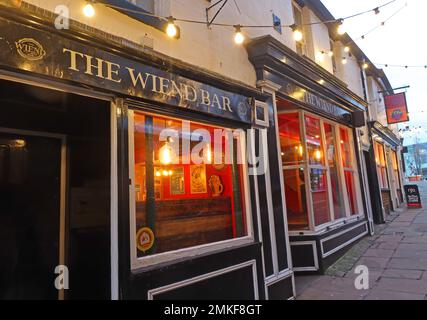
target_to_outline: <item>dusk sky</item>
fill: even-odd
[[[410,67],[427,65],[427,44],[424,34],[427,29],[427,20],[425,16],[427,9],[427,0],[398,0],[393,3],[381,9],[379,15],[375,15],[373,12],[354,18],[345,21],[347,32],[377,67],[384,69],[393,87],[412,86],[406,90],[411,122],[400,125],[400,129],[407,126],[419,128],[409,133],[404,133],[405,145],[412,144],[415,136],[419,137],[422,142],[427,142],[427,103],[425,99],[427,95],[427,69]],[[355,13],[371,9],[389,2],[388,0],[360,0],[356,1],[344,0],[321,0],[337,19],[348,16]],[[394,17],[387,21],[385,25],[368,34],[363,40],[359,38],[377,26],[397,12],[400,11]],[[385,68],[383,64],[408,66],[408,68],[390,67]]]

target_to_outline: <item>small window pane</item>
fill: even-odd
[[[327,161],[329,169],[331,184],[334,212],[334,218],[337,219],[344,218],[346,215],[345,209],[343,201],[343,194],[339,176],[336,145],[335,138],[335,126],[325,123],[324,125],[325,133]]]
[[[389,187],[388,183],[388,179],[386,167],[386,161],[385,157],[384,146],[378,142],[374,142],[375,154],[376,157],[377,171],[379,182],[381,188],[386,189]]]
[[[150,116],[135,112],[134,125],[134,139],[136,228],[137,254],[140,257],[241,237],[247,235],[244,200],[243,171],[242,165],[237,162],[239,151],[237,139],[231,136],[232,148],[231,162],[227,162],[226,149],[231,146],[226,140],[226,134],[219,140],[220,150],[214,147],[214,132],[216,128],[191,122],[189,126],[190,130],[184,130],[184,125],[182,121]],[[189,153],[194,151],[197,145],[205,144],[203,134],[210,138],[212,143],[206,142],[206,153],[202,147],[200,158],[204,159],[202,163],[196,163]],[[165,133],[166,128],[168,133],[162,140],[160,135]]]
[[[288,114],[281,114],[278,116],[279,128],[281,151],[282,162],[284,166],[296,165],[303,163],[304,155],[304,149],[302,143],[300,128],[299,113],[290,113]]]
[[[306,135],[307,147],[309,162],[312,165],[324,165],[324,158],[322,141],[321,134],[320,120],[309,116],[305,116]]]
[[[349,133],[348,129],[340,128],[340,136],[341,142],[340,140],[343,165],[343,166],[347,168],[351,168],[353,167],[352,154],[351,150],[352,146],[352,143],[349,138]]]
[[[312,169],[311,172],[311,188],[313,204],[314,220],[316,226],[326,223],[330,221],[329,202],[329,197],[327,179],[326,170]]]
[[[348,195],[348,196],[350,203],[350,214],[353,215],[357,215],[358,213],[357,201],[356,194],[355,181],[353,172],[347,171],[345,171],[345,177]]]
[[[307,203],[305,187],[305,183],[304,170],[299,168],[295,169],[284,170],[284,176],[285,192],[287,211],[288,222],[289,230],[304,230],[309,229],[309,222],[307,208]]]

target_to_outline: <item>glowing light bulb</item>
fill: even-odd
[[[303,35],[301,31],[297,29],[295,30],[294,30],[293,34],[294,40],[298,42],[302,41],[303,37]]]
[[[92,4],[90,3],[88,3],[84,6],[83,11],[84,15],[89,18],[93,17],[95,14],[95,10]]]
[[[172,152],[171,148],[167,145],[166,145],[162,147],[160,151],[160,156],[159,156],[161,164],[167,165],[171,163],[172,161]]]
[[[363,69],[365,69],[365,70],[369,68],[369,64],[368,63],[364,63],[363,65]]]
[[[243,43],[245,39],[245,38],[241,31],[241,27],[239,26],[235,26],[235,31],[234,42],[239,45]]]
[[[156,176],[159,177],[161,176],[161,172],[160,171],[156,171]]]
[[[348,61],[347,60],[345,57],[342,59],[342,64],[345,65],[346,65]]]
[[[346,46],[344,48],[344,52],[349,53],[350,51],[350,47]]]
[[[320,150],[316,150],[315,152],[315,156],[316,160],[320,161],[322,158],[322,154]]]
[[[177,36],[178,32],[178,30],[175,24],[174,25],[174,20],[171,16],[168,20],[168,24],[166,30],[166,34],[171,38],[175,38]]]
[[[333,51],[329,51],[328,54],[329,57],[333,57],[334,54]]]
[[[294,40],[298,42],[302,41],[303,37],[303,34],[296,24],[293,24],[293,25],[289,27],[291,28],[293,32],[293,36]]]
[[[210,148],[210,147],[209,143],[207,147],[208,148],[207,150],[206,157],[206,161],[208,164],[212,163],[212,152]]]

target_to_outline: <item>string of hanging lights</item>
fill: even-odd
[[[378,29],[386,25],[387,22],[389,21],[402,11],[407,7],[407,1],[404,6],[401,7],[397,10],[391,15],[386,19],[381,22],[381,23],[355,39],[356,40],[352,40],[353,43],[355,43],[355,41],[362,40],[366,39],[367,36]],[[350,43],[349,42],[346,46],[347,51],[345,52],[349,52],[349,48],[348,46],[352,44]]]
[[[209,23],[209,26],[232,27],[235,33],[234,40],[236,44],[241,44],[246,40],[241,30],[244,28],[276,28],[274,27],[290,28],[293,33],[294,40],[299,42],[303,40],[303,35],[301,28],[305,26],[334,23],[338,24],[337,29],[337,34],[342,35],[346,34],[345,24],[345,20],[369,13],[379,14],[381,8],[385,7],[397,1],[398,0],[392,0],[382,5],[342,18],[325,21],[321,21],[309,23],[305,23],[300,25],[295,24],[287,25],[279,25],[275,24],[269,25],[245,25],[237,24],[217,23],[215,22]],[[174,22],[180,22],[198,24],[206,24],[206,21],[202,21],[186,19],[182,19],[171,17],[164,17],[149,13],[143,10],[130,9],[115,5],[101,3],[104,5],[111,8],[131,13],[135,13],[152,17],[167,21],[166,34],[171,38],[178,38],[180,32],[179,28]],[[84,16],[91,18],[95,16],[95,4],[102,4],[95,0],[86,0],[86,4],[83,9]]]
[[[334,23],[338,24],[337,29],[337,34],[342,35],[346,34],[345,21],[349,19],[373,12],[376,15],[380,14],[380,9],[385,7],[397,1],[398,0],[391,0],[383,5],[342,18],[331,20],[306,23],[299,25],[295,24],[287,25],[280,25],[280,27],[292,29],[294,41],[299,42],[303,40],[303,33],[301,28],[305,26]],[[165,31],[169,38],[179,38],[180,29],[174,22],[180,22],[198,24],[206,24],[206,21],[202,21],[186,19],[182,19],[171,17],[163,17],[141,10],[130,9],[108,4],[107,7],[133,13],[135,13],[157,18],[168,22]],[[245,40],[245,36],[242,32],[242,28],[271,28],[278,27],[278,25],[248,25],[221,23],[214,22],[209,25],[223,27],[230,27],[234,28],[234,42],[239,45],[243,44]],[[383,26],[405,8],[407,7],[407,3],[377,26],[373,28],[356,39],[353,43],[358,40],[363,40],[372,32]],[[90,18],[94,17],[96,12],[94,4],[102,4],[95,0],[86,0],[86,4],[83,8],[83,13],[86,17]],[[381,67],[406,68],[404,69],[415,68],[422,68],[427,69],[427,65],[404,65],[381,63],[374,64]],[[323,50],[318,53],[319,57],[327,55],[332,58],[334,54],[332,50]],[[368,69],[370,65],[366,62],[353,59],[360,64],[363,69]],[[343,51],[349,54],[351,53],[351,42],[344,46]],[[345,65],[351,60],[351,56],[341,58],[341,63]]]

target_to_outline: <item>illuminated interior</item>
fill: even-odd
[[[357,186],[357,172],[355,164],[351,129],[301,110],[298,106],[284,100],[277,100],[278,120],[287,215],[289,231],[315,230],[332,222],[360,214],[359,207],[359,201],[360,191]]]
[[[245,215],[243,177],[243,165],[237,163],[240,138],[224,135],[214,145],[214,130],[219,128],[198,124],[191,122],[189,131],[182,129],[183,121],[151,116],[135,112],[134,123],[136,231],[148,226],[153,232],[155,237],[153,247],[146,251],[138,250],[138,257],[180,249],[241,237],[247,235]],[[177,134],[161,140],[161,134],[166,129]],[[210,140],[198,133],[201,129],[208,133]],[[192,156],[183,146],[187,143],[193,154]],[[194,155],[204,163],[195,163]],[[177,151],[174,144],[179,146]]]

